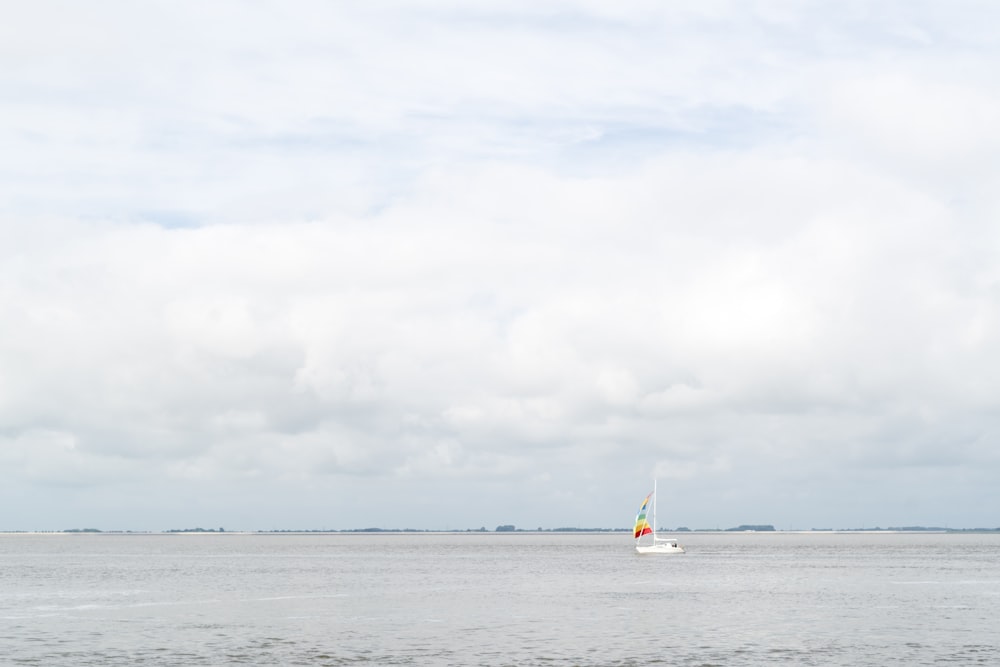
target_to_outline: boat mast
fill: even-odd
[[[657,488],[657,481],[654,477],[653,507],[652,510],[652,516],[653,520],[652,523],[653,539],[654,545],[656,540],[656,518]]]

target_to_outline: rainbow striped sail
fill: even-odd
[[[653,533],[653,531],[647,520],[647,512],[652,494],[651,492],[644,500],[638,512],[635,520],[634,535],[636,539],[640,538],[641,536]]]

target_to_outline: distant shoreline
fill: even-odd
[[[89,528],[85,529],[45,530],[0,530],[0,535],[251,535],[476,535],[602,534],[631,534],[631,529],[625,528],[594,529],[578,528],[491,530],[477,529],[434,530],[426,529],[390,529],[374,528],[352,529],[284,529],[261,530],[187,529],[152,530],[106,530]],[[920,527],[905,527],[833,529],[825,528],[783,530],[771,528],[761,530],[737,528],[723,529],[698,529],[664,530],[665,533],[682,535],[783,534],[1000,534],[1000,528],[962,528]]]

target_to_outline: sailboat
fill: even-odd
[[[684,553],[684,549],[679,544],[677,540],[672,538],[657,538],[655,524],[656,512],[656,483],[654,479],[654,491],[647,495],[639,509],[635,521],[634,534],[636,551],[641,554],[661,553],[668,554]],[[647,519],[647,512],[652,500],[652,524]],[[646,540],[642,540],[647,535],[651,537]]]

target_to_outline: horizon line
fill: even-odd
[[[77,528],[42,530],[35,529],[17,530],[0,529],[0,534],[164,534],[337,534],[418,533],[451,534],[567,533],[632,533],[632,528],[567,527],[547,528],[517,528],[511,525],[502,525],[491,530],[484,527],[457,529],[389,528],[374,527],[339,529],[326,528],[318,529],[301,528],[289,529],[227,529],[223,527],[207,529],[199,527],[176,529],[115,529]],[[691,529],[683,527],[673,529],[659,528],[665,533],[703,534],[726,533],[909,533],[961,533],[965,532],[992,533],[1000,532],[1000,527],[950,527],[914,525],[904,526],[837,528],[821,527],[780,529],[768,524],[748,525],[744,524],[736,527]]]

